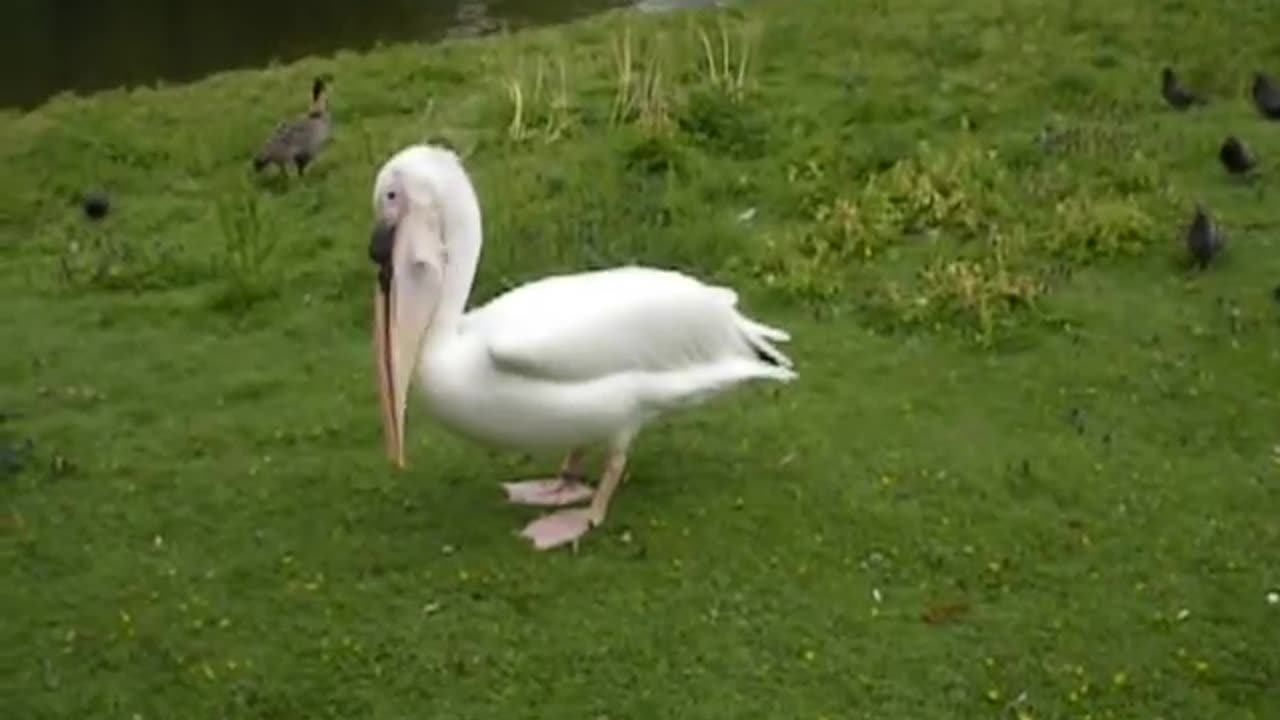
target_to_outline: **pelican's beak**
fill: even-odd
[[[434,261],[433,249],[438,246],[432,233],[424,232],[411,221],[378,219],[370,239],[370,257],[379,265],[378,280],[375,292],[374,339],[382,417],[388,457],[397,467],[404,468],[404,430],[408,391],[438,299],[441,265]]]

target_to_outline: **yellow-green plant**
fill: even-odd
[[[540,55],[536,60],[534,75],[531,89],[526,93],[524,79],[519,71],[512,74],[503,82],[511,105],[511,117],[507,127],[507,139],[517,143],[537,138],[548,144],[552,143],[563,137],[571,126],[571,103],[569,95],[566,66],[563,57],[556,58],[557,82],[554,86],[546,78],[547,73],[544,60]]]
[[[706,79],[714,87],[719,89],[732,99],[740,100],[746,92],[748,81],[748,72],[756,39],[754,28],[740,23],[736,33],[732,36],[723,16],[717,20],[718,43],[713,40],[710,34],[702,24],[695,24],[694,29],[702,49],[700,69],[705,72]]]
[[[615,125],[634,122],[647,131],[657,134],[669,132],[674,126],[671,118],[672,100],[663,35],[655,35],[639,52],[638,69],[636,55],[632,47],[630,27],[625,27],[620,38],[615,36],[612,43],[615,77],[615,92],[609,120]]]

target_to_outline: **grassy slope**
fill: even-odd
[[[619,717],[1274,717],[1280,705],[1279,609],[1264,600],[1280,583],[1279,321],[1270,290],[1280,279],[1275,184],[1280,128],[1257,119],[1243,97],[1249,71],[1280,66],[1276,16],[1268,2],[1164,3],[1162,14],[1111,1],[850,3],[814,0],[803,11],[764,6],[725,22],[760,32],[742,101],[709,87],[693,22],[713,30],[715,16],[604,19],[508,39],[393,49],[212,78],[198,85],[60,100],[30,115],[0,118],[3,335],[4,444],[31,436],[35,450],[24,472],[0,480],[0,696],[11,717]],[[463,149],[480,189],[489,236],[478,295],[546,273],[633,260],[677,266],[738,285],[751,312],[791,330],[802,381],[786,389],[751,389],[643,434],[611,518],[577,554],[535,555],[511,535],[531,514],[501,505],[495,481],[547,469],[556,458],[523,459],[466,445],[416,419],[408,473],[392,472],[382,455],[367,336],[371,268],[365,258],[371,174],[402,144],[438,134]],[[310,75],[333,70],[337,137],[305,183],[257,186],[245,177],[249,155],[275,118],[298,109]],[[671,132],[608,122],[616,82],[609,46],[629,24],[635,52],[661,37]],[[1203,197],[1229,227],[1233,246],[1223,265],[1194,278],[1174,262],[1193,197]],[[563,138],[510,139],[511,106],[501,83],[523,57],[528,119],[567,121]],[[1216,103],[1185,116],[1164,109],[1155,90],[1156,71],[1171,57]],[[1237,132],[1263,156],[1266,177],[1248,188],[1225,180],[1212,155],[1225,132]],[[536,58],[566,59],[569,111],[532,96]],[[115,191],[115,214],[90,228],[65,198],[96,181]],[[922,613],[965,601],[970,610],[948,624],[923,623]],[[234,250],[236,237],[252,248],[276,238],[266,259]],[[1036,134],[1049,124],[1059,150],[1042,152]]]

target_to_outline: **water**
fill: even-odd
[[[149,84],[161,80],[172,83],[188,82],[218,70],[265,65],[274,58],[285,62],[310,54],[328,54],[340,49],[364,50],[382,42],[436,39],[566,21],[598,11],[633,4],[647,10],[707,4],[707,0],[519,0],[0,0],[0,107],[32,108],[58,92],[69,90],[83,93],[120,86]]]

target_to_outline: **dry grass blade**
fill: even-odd
[[[526,135],[524,124],[524,97],[521,83],[518,78],[509,78],[505,84],[508,96],[513,106],[512,117],[508,124],[507,133],[510,140],[517,141],[523,140]]]
[[[739,24],[736,43],[731,36],[730,29],[724,19],[720,17],[716,25],[718,49],[710,34],[702,25],[695,25],[695,31],[698,42],[701,47],[707,81],[733,99],[741,99],[746,90],[748,72],[750,65],[754,35],[746,26]]]
[[[612,125],[621,124],[629,117],[634,107],[634,100],[632,90],[632,52],[630,28],[624,27],[621,39],[614,37],[611,43],[613,55],[615,74],[615,93],[610,115]]]
[[[922,614],[921,619],[926,623],[932,625],[939,625],[953,622],[967,615],[971,609],[969,603],[965,601],[953,602],[929,606]]]
[[[557,81],[549,81],[545,59],[537,57],[531,89],[527,94],[524,83],[519,73],[512,73],[505,82],[506,93],[512,109],[506,132],[508,140],[517,143],[540,137],[545,143],[551,143],[563,137],[571,124],[571,105],[567,70],[563,57],[557,57]]]

